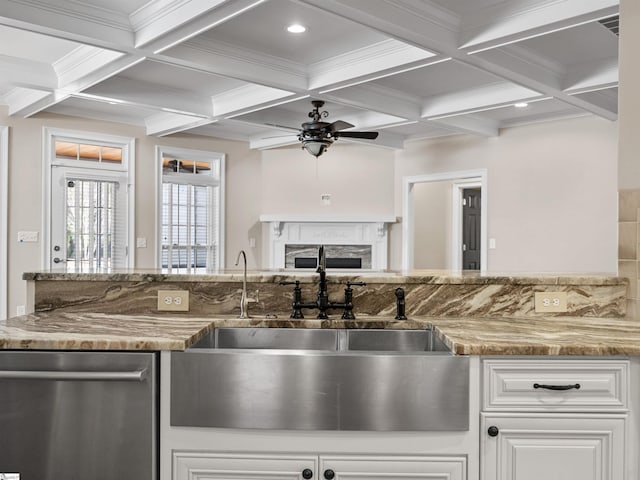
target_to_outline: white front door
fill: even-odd
[[[104,269],[123,268],[127,266],[127,190],[126,177],[120,174],[109,174],[83,169],[53,166],[51,177],[51,217],[50,268],[58,269],[63,267],[68,271],[94,271]]]
[[[135,178],[134,151],[134,139],[88,132],[62,130],[45,127],[44,185],[46,190],[43,196],[43,227],[45,241],[43,247],[43,267],[71,271],[94,271],[133,267],[133,253],[129,247],[133,240],[134,211],[133,207]]]

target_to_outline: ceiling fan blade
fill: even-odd
[[[373,140],[377,138],[379,134],[378,132],[365,132],[349,131],[347,132],[334,132],[333,136],[336,138],[342,137],[351,138],[355,138],[368,139]]]
[[[352,128],[355,126],[347,122],[339,120],[338,120],[326,126],[326,129],[332,132],[345,129]]]

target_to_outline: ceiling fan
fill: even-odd
[[[322,155],[333,142],[341,137],[366,139],[375,140],[378,136],[378,132],[341,131],[355,126],[345,121],[339,120],[332,123],[321,121],[322,118],[325,118],[330,114],[326,111],[320,111],[325,102],[320,100],[312,100],[312,104],[314,108],[308,115],[312,120],[302,123],[298,134],[298,138],[302,143],[302,148],[315,157]]]

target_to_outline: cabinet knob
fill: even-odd
[[[333,470],[329,469],[325,470],[323,475],[326,480],[330,480],[334,479],[335,475],[335,473]]]
[[[499,434],[499,430],[498,427],[494,426],[490,426],[487,432],[489,436],[494,437],[498,435]]]
[[[307,468],[302,471],[302,475],[303,479],[308,480],[312,478],[313,476],[313,471],[310,469]]]

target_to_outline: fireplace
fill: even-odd
[[[396,218],[388,216],[380,217],[328,217],[306,216],[260,215],[260,221],[268,225],[268,256],[268,269],[316,269],[319,245],[324,245],[328,269],[365,270],[386,270],[388,266],[387,254],[388,248],[388,224],[396,222]]]

